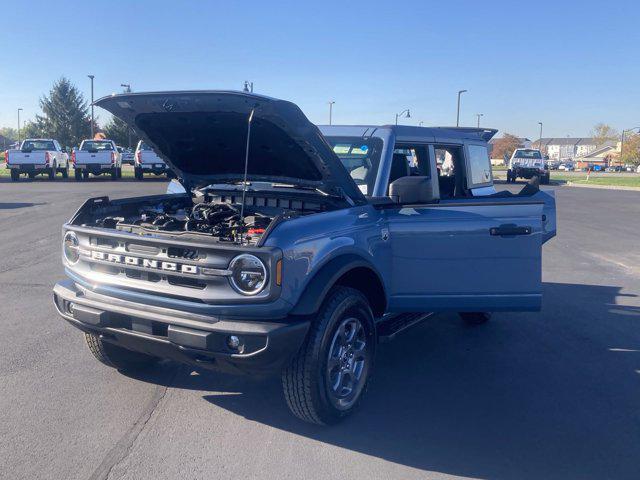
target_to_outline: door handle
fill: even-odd
[[[528,235],[532,233],[532,228],[529,226],[516,226],[507,225],[503,226],[490,228],[490,235],[495,236],[505,236],[524,235]]]

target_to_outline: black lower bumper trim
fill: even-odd
[[[82,291],[68,282],[63,282],[54,287],[54,303],[60,315],[75,327],[87,333],[98,335],[104,340],[128,349],[201,367],[230,372],[264,375],[280,372],[283,367],[299,349],[309,328],[309,320],[291,318],[277,323],[265,321],[221,320],[212,319],[210,324],[180,319],[173,323],[160,315],[155,319],[150,319],[148,314],[139,317],[131,313],[135,305],[125,308],[108,303],[85,298]],[[238,346],[233,349],[230,345],[230,336],[237,337]]]

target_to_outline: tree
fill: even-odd
[[[621,155],[621,162],[624,164],[631,164],[636,165],[640,164],[640,134],[633,134],[629,135],[625,135],[624,143],[623,147],[623,151]]]
[[[0,127],[0,136],[4,137],[9,140],[13,141],[17,140],[18,136],[17,133],[17,129],[10,127]]]
[[[23,140],[27,138],[40,138],[49,136],[43,130],[41,126],[37,122],[29,121],[30,122],[25,122],[24,126],[21,130],[21,139]]]
[[[91,128],[87,102],[77,88],[66,78],[62,76],[53,86],[48,96],[43,96],[40,100],[40,106],[44,115],[36,115],[35,125],[42,135],[56,139],[64,146],[72,146],[77,145],[84,139],[89,137],[91,133]]]
[[[135,146],[139,139],[137,135],[133,129],[129,129],[128,125],[123,121],[116,117],[112,117],[109,123],[105,126],[104,130],[107,138],[115,141],[117,145],[124,146]]]
[[[497,139],[493,144],[493,149],[491,155],[492,158],[503,158],[506,156],[511,157],[514,150],[521,147],[520,139],[516,136],[508,133],[505,133],[502,138]]]
[[[591,132],[591,137],[593,137],[597,147],[603,146],[608,142],[617,141],[619,137],[619,133],[613,128],[607,124],[601,123],[597,123],[593,128]]]

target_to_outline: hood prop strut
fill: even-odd
[[[244,213],[246,197],[247,185],[248,165],[250,144],[251,130],[251,126],[255,108],[253,108],[250,113],[248,118],[247,135],[245,155],[242,198],[240,217],[240,222],[243,228],[244,226]],[[244,238],[244,227],[240,236],[242,244]]]

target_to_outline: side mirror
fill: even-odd
[[[66,147],[62,147],[61,152],[63,153],[67,153],[67,151]]]
[[[434,193],[431,178],[424,176],[406,176],[398,179],[390,184],[389,195],[395,202],[402,204],[421,204],[432,203],[438,200]]]

